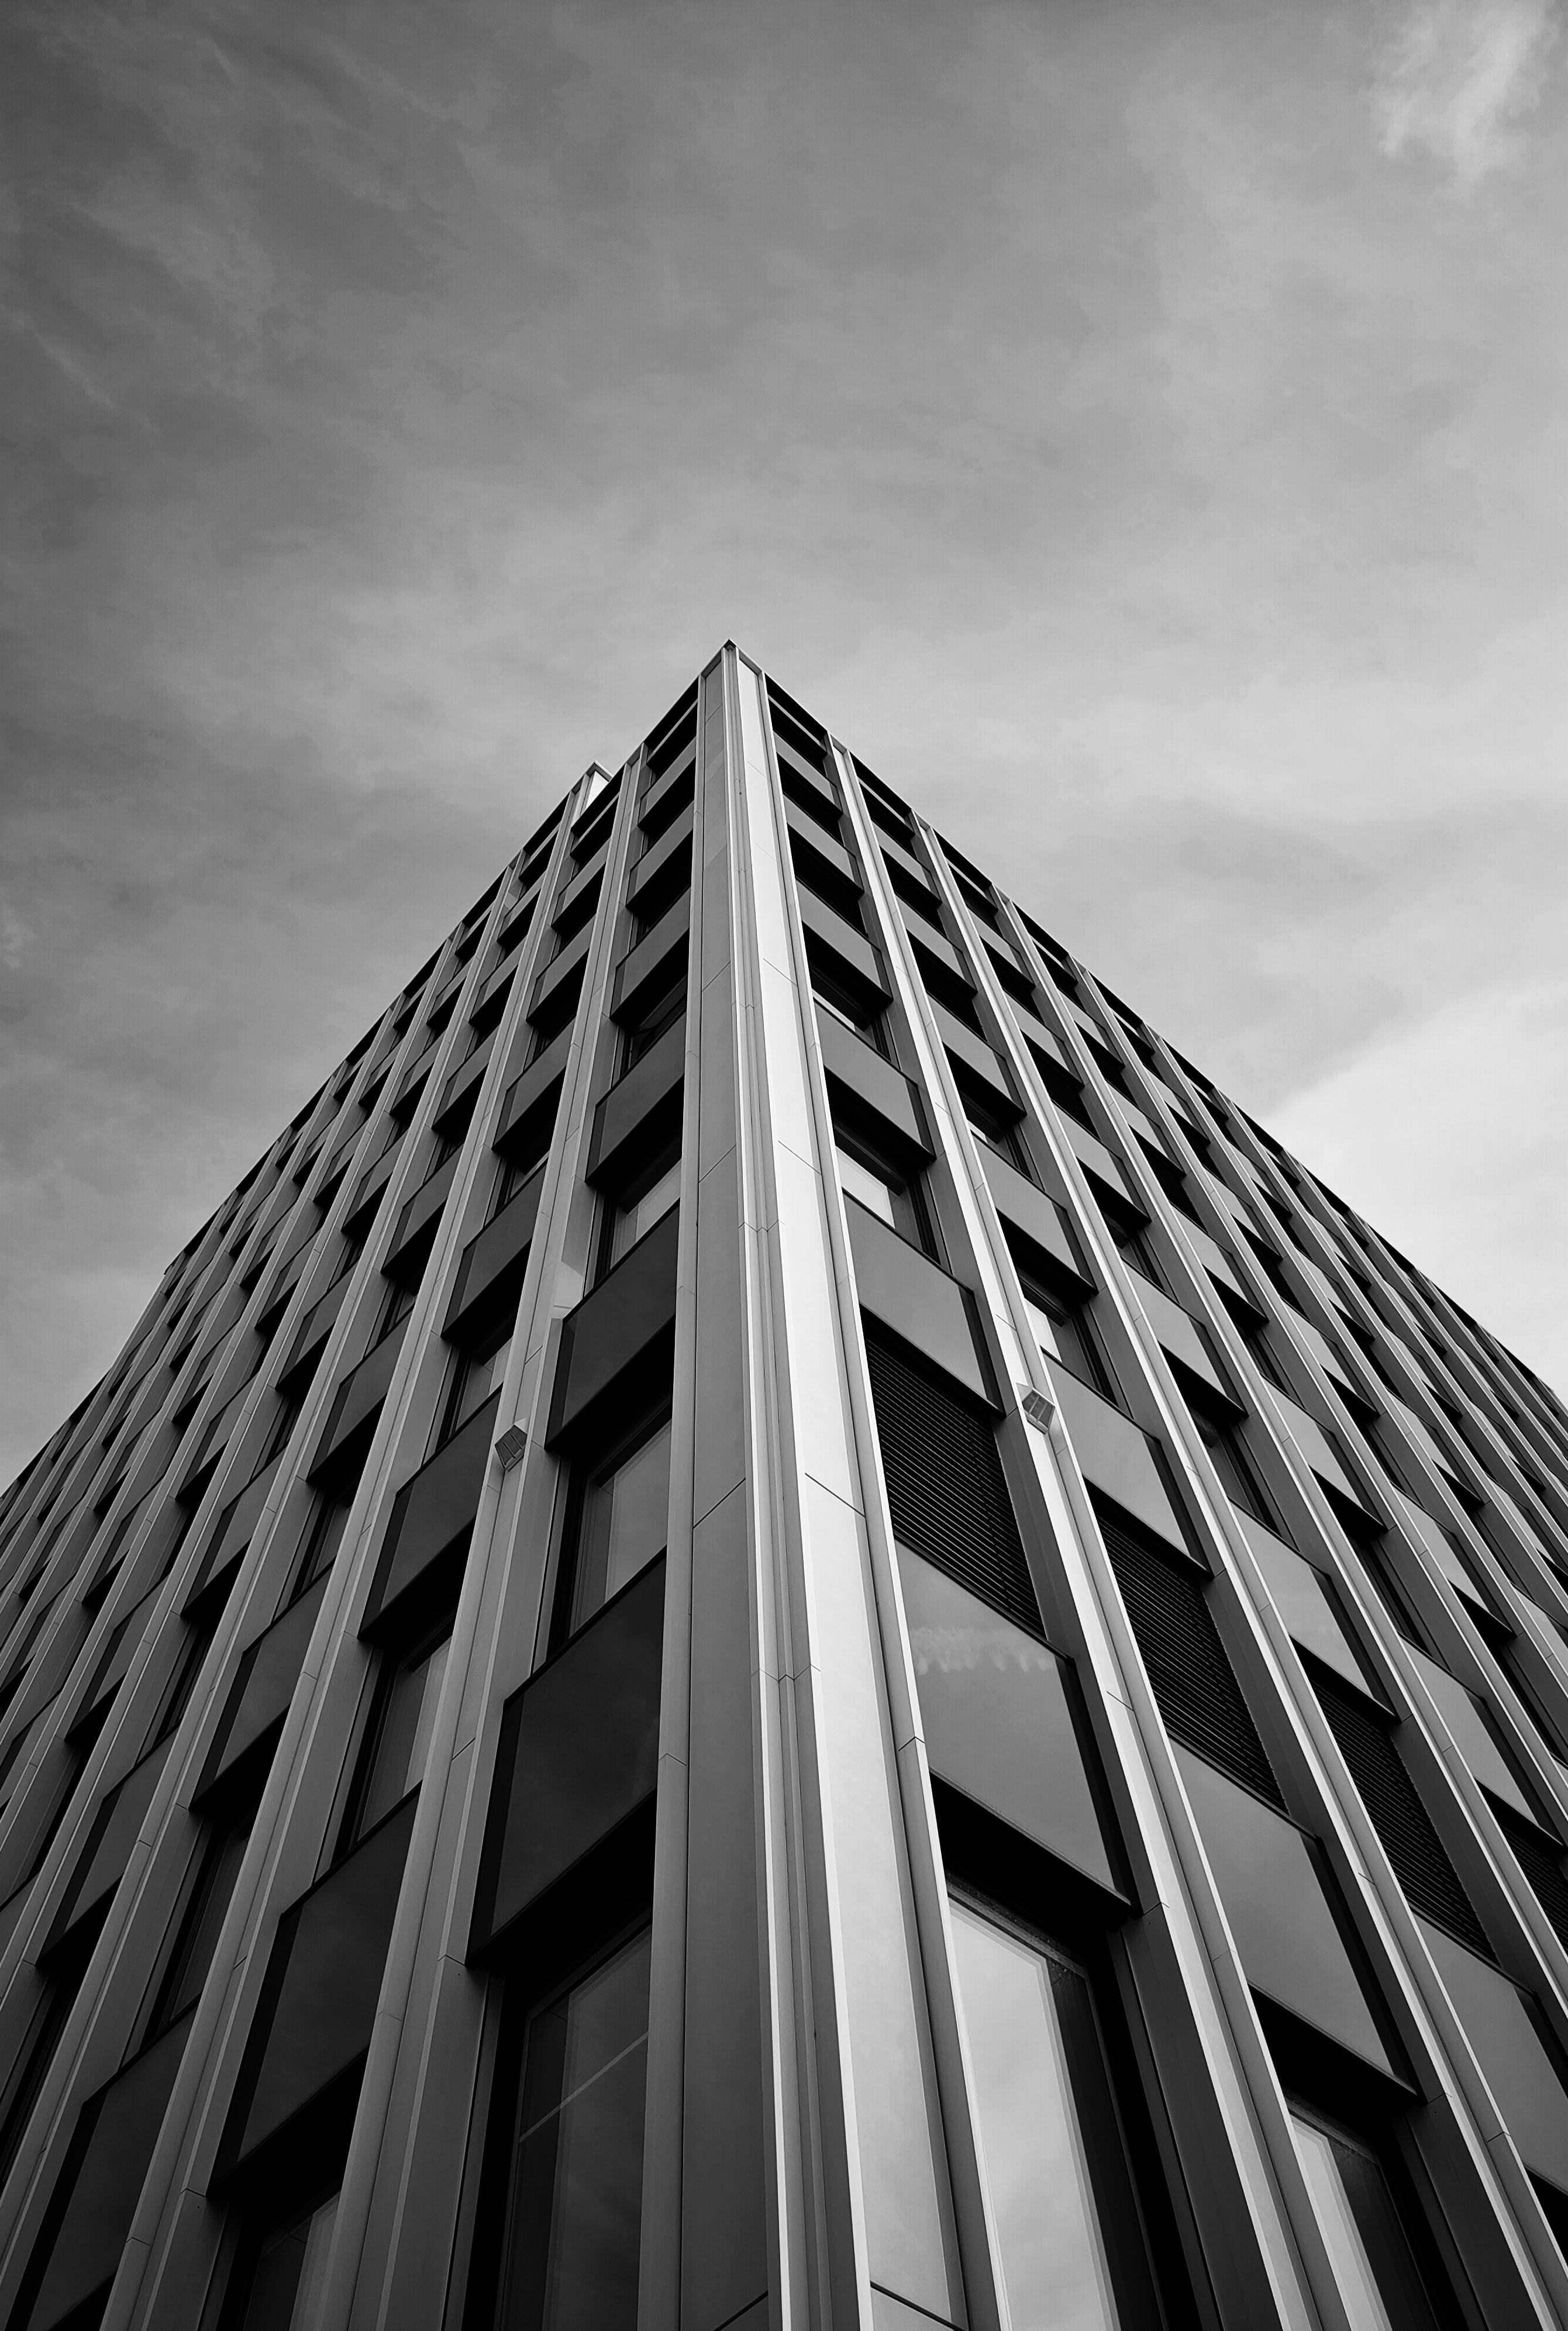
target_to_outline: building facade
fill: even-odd
[[[0,1502],[0,2319],[27,2329],[738,2331],[852,2325],[873,2331],[1442,2331],[1568,2322],[1568,1418],[1560,1401],[731,645],[615,775],[592,768],[179,1257],[109,1373]]]

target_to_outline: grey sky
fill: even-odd
[[[0,33],[6,623],[0,890],[0,1478],[7,1478],[109,1361],[172,1253],[590,757],[616,763],[723,637],[733,634],[1150,1017],[1547,1375],[1568,1380],[1564,695],[1568,53],[1550,0],[1039,5],[622,6],[126,5],[12,5]]]

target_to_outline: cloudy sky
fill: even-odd
[[[0,782],[0,1479],[106,1366],[173,1252],[589,758],[617,763],[724,636],[736,637],[1239,1098],[1544,1373],[1568,1384],[1566,584],[1568,538],[1568,48],[1553,0],[1059,0],[675,5],[335,0],[11,0],[0,33],[5,651]]]

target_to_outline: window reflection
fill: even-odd
[[[911,1243],[923,1248],[928,1244],[919,1204],[913,1188],[889,1166],[851,1149],[841,1138],[835,1142],[834,1155],[841,1185],[846,1196],[851,1197]]]
[[[1059,1952],[1022,1939],[955,1899],[952,1907],[955,1966],[973,2072],[982,2156],[995,2225],[998,2257],[1012,2331],[1142,2331],[1162,2324],[1087,1975]]]
[[[389,1660],[381,1676],[339,1852],[346,1852],[422,1781],[450,1646],[446,1634],[401,1660]]]
[[[635,1449],[586,1483],[578,1529],[572,1596],[571,1625],[574,1631],[664,1550],[667,1542],[670,1483],[670,1424],[667,1418]]]
[[[1377,2155],[1350,2135],[1299,2106],[1290,2107],[1295,2142],[1352,2331],[1436,2331],[1436,2318],[1403,2228],[1391,2188]]]
[[[606,1268],[612,1268],[679,1202],[681,1166],[679,1156],[639,1195],[614,1208]]]
[[[535,2012],[528,2026],[513,2163],[506,2271],[499,2323],[509,2331],[630,2331],[636,2322],[649,1986],[649,1935],[645,1932],[568,1991]]]
[[[336,2193],[262,2238],[257,2255],[243,2315],[240,2319],[242,2331],[304,2331],[317,2321],[339,2196]]]

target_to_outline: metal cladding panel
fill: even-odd
[[[544,1103],[553,1119],[559,1093],[550,1098],[563,1075],[571,1051],[572,1032],[568,1028],[555,1038],[546,1050],[523,1070],[507,1090],[495,1137],[496,1146],[510,1149],[536,1122],[535,1114]]]
[[[687,1032],[684,1014],[604,1093],[595,1110],[586,1170],[593,1178],[613,1182],[627,1168],[647,1137],[651,1118],[662,1128],[678,1108],[684,1080]]]
[[[537,1015],[551,999],[564,991],[572,981],[579,979],[594,937],[594,927],[591,922],[570,940],[538,975],[529,1004],[529,1015]]]
[[[926,979],[941,981],[943,975],[973,993],[974,984],[963,959],[944,931],[922,918],[911,928],[910,937],[917,963]]]
[[[1135,1203],[1123,1170],[1106,1146],[1072,1117],[1068,1115],[1062,1121],[1069,1143],[1087,1175],[1125,1203]]]
[[[1358,1508],[1365,1508],[1365,1498],[1345,1470],[1324,1428],[1295,1402],[1275,1389],[1273,1397],[1285,1417],[1292,1435],[1317,1477]]]
[[[1051,1382],[1072,1448],[1086,1480],[1171,1545],[1185,1549],[1185,1538],[1147,1436],[1126,1416],[1060,1365],[1050,1368]]]
[[[362,2057],[368,2044],[416,1806],[411,1795],[280,1921],[223,2148],[223,2168],[231,2172]]]
[[[400,1159],[401,1146],[400,1142],[387,1149],[369,1166],[359,1180],[345,1219],[345,1229],[353,1229],[366,1223],[391,1178]]]
[[[1568,2093],[1545,2049],[1526,1996],[1494,1965],[1467,1948],[1449,1932],[1423,1919],[1422,1931],[1451,2000],[1514,2140],[1528,2167],[1550,2181],[1561,2193],[1568,2193]]]
[[[118,1690],[134,1659],[153,1612],[158,1590],[155,1587],[119,1620],[100,1651],[89,1689],[71,1720],[73,1732],[95,1711],[103,1708]]]
[[[635,912],[643,912],[637,901],[690,853],[696,805],[689,803],[637,861],[627,882],[627,905]]]
[[[1234,1395],[1217,1372],[1213,1358],[1196,1321],[1188,1311],[1146,1280],[1140,1280],[1137,1290],[1140,1302],[1166,1355],[1221,1397],[1228,1409],[1234,1409]]]
[[[879,952],[860,931],[855,929],[813,893],[803,889],[799,893],[799,907],[809,954],[813,954],[813,940],[824,948],[832,967],[853,985],[876,996],[886,996],[887,985]]]
[[[1553,1836],[1543,1832],[1535,1821],[1526,1822],[1505,1813],[1500,1816],[1501,1824],[1529,1885],[1546,1915],[1560,1942],[1568,1951],[1568,1873],[1561,1843]]]
[[[1380,2071],[1393,2076],[1395,2069],[1327,1898],[1325,1875],[1307,1837],[1271,1806],[1259,1800],[1193,1751],[1177,1746],[1178,1761],[1248,1980],[1254,1988],[1326,2034]]]
[[[818,1014],[818,1030],[834,1121],[869,1132],[894,1156],[930,1157],[933,1152],[917,1089],[896,1067],[830,1013]]]
[[[407,1319],[401,1320],[368,1351],[337,1390],[328,1424],[312,1461],[313,1472],[324,1468],[372,1423],[385,1400],[399,1359]]]
[[[523,1184],[508,1203],[469,1242],[462,1254],[442,1328],[443,1337],[454,1338],[464,1322],[481,1315],[506,1294],[513,1294],[520,1283],[536,1225],[544,1175],[542,1166]]]
[[[105,1802],[82,1851],[79,1871],[56,1921],[50,1941],[52,1947],[80,1920],[93,1914],[117,1889],[144,1822],[173,1744],[167,1739],[157,1746],[120,1782]]]
[[[1320,1573],[1277,1538],[1265,1527],[1237,1508],[1234,1516],[1263,1574],[1269,1591],[1293,1641],[1313,1654],[1360,1691],[1368,1689],[1365,1675],[1357,1659],[1332,1590]]]
[[[1209,1276],[1217,1285],[1226,1289],[1252,1308],[1253,1301],[1233,1263],[1212,1235],[1199,1224],[1183,1221],[1183,1233],[1196,1251]]]
[[[674,1328],[679,1210],[671,1210],[564,1321],[549,1428],[552,1443],[582,1427],[598,1403],[652,1356]]]
[[[1425,1546],[1442,1573],[1468,1605],[1487,1611],[1488,1607],[1473,1575],[1450,1541],[1441,1525],[1406,1495],[1391,1487],[1391,1491],[1397,1511]]]
[[[1113,1895],[1120,1892],[1116,1866],[1107,1845],[1082,1730],[1076,1716],[1069,1665],[1043,1642],[906,1546],[900,1546],[900,1570],[928,1763],[932,1773]]]
[[[324,1575],[297,1598],[244,1654],[231,1693],[229,1708],[216,1735],[200,1785],[202,1793],[211,1792],[235,1769],[241,1759],[281,1723],[292,1698],[328,1583]]]
[[[846,902],[850,892],[859,892],[862,887],[854,860],[822,823],[786,798],[785,820],[790,840],[792,858],[803,880],[814,865],[820,880],[844,885]]]
[[[400,1490],[394,1501],[364,1621],[365,1627],[383,1622],[404,1596],[416,1589],[428,1570],[471,1528],[489,1463],[500,1393],[498,1389]]]
[[[395,1100],[397,1104],[412,1104],[413,1097],[427,1079],[440,1047],[441,1040],[438,1032],[401,1073],[396,1089]]]
[[[990,1045],[934,1001],[931,1010],[962,1090],[967,1085],[1012,1118],[1019,1114],[1018,1103],[1008,1075]]]
[[[1084,1277],[1083,1261],[1057,1200],[1035,1185],[985,1144],[976,1150],[985,1179],[1004,1226],[1010,1223],[1088,1291],[1092,1291]]]
[[[557,923],[573,917],[579,909],[581,901],[601,879],[604,863],[604,851],[602,845],[594,852],[559,892],[555,907],[555,918]]]
[[[495,1032],[492,1029],[453,1070],[443,1087],[433,1121],[437,1132],[444,1131],[461,1107],[474,1095],[487,1070],[495,1045]]]
[[[656,1789],[666,1567],[660,1560],[630,1585],[507,1703],[488,1824],[470,1954],[481,1954],[516,1918],[643,1803]]]
[[[893,836],[879,825],[876,829],[878,846],[889,867],[896,867],[908,878],[917,884],[934,898],[935,894],[928,871],[917,857]]]
[[[979,1353],[963,1288],[868,1210],[851,1200],[846,1205],[858,1295],[863,1310],[988,1407],[995,1405],[988,1377]]]
[[[1043,1052],[1057,1067],[1076,1077],[1076,1073],[1058,1037],[1033,1019],[1032,1014],[1025,1027],[1025,1034],[1030,1044]]]
[[[644,998],[675,979],[685,966],[690,923],[690,896],[688,892],[670,909],[657,926],[622,958],[614,974],[612,1009],[618,1017],[627,1015]]]
[[[1465,1763],[1476,1781],[1525,1818],[1534,1818],[1534,1809],[1475,1697],[1458,1679],[1412,1646],[1410,1654],[1462,1755]]]
[[[319,1297],[302,1320],[294,1339],[280,1383],[286,1382],[308,1360],[313,1364],[329,1337],[353,1282],[352,1273],[345,1273]]]
[[[689,797],[692,790],[695,746],[690,744],[677,763],[660,774],[642,797],[640,808],[642,820],[656,820],[665,812],[666,804],[674,797],[684,795]]]
[[[260,1519],[282,1461],[281,1453],[261,1469],[225,1508],[185,1600],[187,1604],[223,1570],[242,1554]]]
[[[409,1197],[401,1210],[384,1268],[390,1271],[394,1270],[403,1253],[424,1234],[429,1234],[442,1212],[454,1180],[457,1160],[455,1156],[440,1165]]]
[[[54,2331],[106,2286],[116,2271],[188,2037],[188,2016],[168,2030],[85,2107],[68,2170],[69,2190],[59,2215],[35,2300],[26,2319],[28,2331]]]

